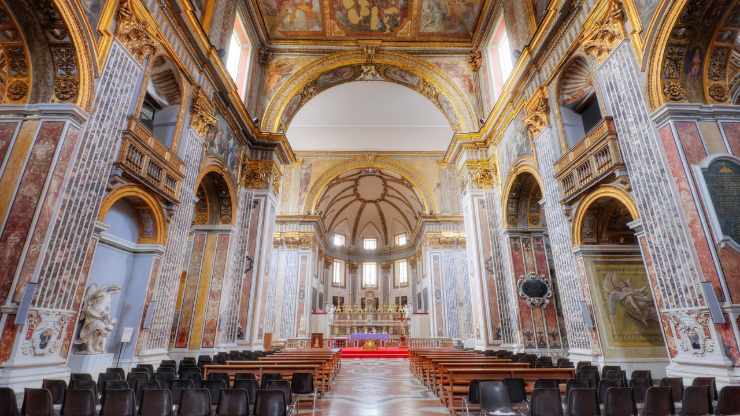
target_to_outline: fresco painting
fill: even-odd
[[[421,32],[426,33],[435,33],[458,34],[468,35],[473,32],[482,3],[480,0],[460,0],[456,1],[436,0],[426,0],[422,2],[421,13]]]
[[[260,2],[267,24],[271,31],[284,32],[318,32],[322,30],[322,16],[319,0],[268,0]]]
[[[335,0],[333,6],[333,11],[336,21],[346,29],[355,32],[387,33],[391,33],[397,30],[405,21],[408,15],[408,0]]]

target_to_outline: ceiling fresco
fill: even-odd
[[[486,0],[250,0],[255,2],[272,40],[336,40],[381,39],[397,41],[467,41],[471,39],[483,7]]]

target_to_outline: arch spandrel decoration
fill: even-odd
[[[283,83],[267,105],[262,120],[261,129],[265,131],[284,132],[299,109],[320,92],[337,85],[352,81],[371,80],[392,82],[413,89],[431,100],[433,104],[439,108],[448,120],[453,131],[460,133],[478,131],[479,127],[474,106],[460,89],[444,73],[429,62],[404,54],[388,52],[376,52],[370,56],[362,50],[332,54],[309,64]]]

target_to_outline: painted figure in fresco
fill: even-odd
[[[636,320],[646,327],[648,326],[650,320],[656,320],[657,312],[652,301],[651,295],[647,286],[640,288],[634,288],[627,279],[620,279],[615,272],[608,272],[605,277],[605,286],[608,293],[609,311],[611,315],[615,315],[617,305],[622,305],[626,311],[627,315]]]
[[[314,30],[320,26],[319,21],[319,17],[314,8],[314,0],[283,0],[278,2],[278,22],[280,22],[280,27],[292,31],[305,31]]]
[[[108,335],[113,331],[115,322],[112,317],[111,310],[112,295],[121,291],[120,287],[115,285],[106,285],[98,287],[95,283],[88,287],[82,313],[83,325],[79,335],[79,342],[84,345],[83,352],[91,354],[105,352],[105,345]]]
[[[353,29],[358,31],[379,32],[389,33],[401,25],[402,16],[402,10],[404,6],[402,0],[341,0],[337,6],[337,13],[340,18]]]

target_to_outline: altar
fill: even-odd
[[[388,337],[386,342],[408,336],[409,332],[409,318],[410,312],[407,307],[396,305],[383,305],[378,308],[343,307],[328,310],[330,337],[336,337],[349,336],[348,341],[352,342],[352,335],[364,336],[379,335]]]
[[[372,342],[374,346],[378,346],[383,347],[392,341],[391,335],[384,333],[355,333],[350,335],[348,340],[350,346],[360,347],[364,347],[368,342]]]

